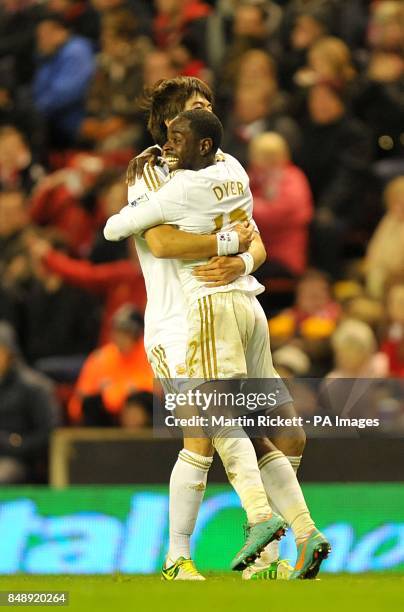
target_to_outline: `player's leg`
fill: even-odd
[[[197,571],[191,559],[190,546],[190,539],[194,530],[198,514],[205,492],[208,473],[213,457],[213,448],[208,438],[193,438],[184,438],[184,448],[180,451],[176,462],[171,473],[169,488],[169,551],[161,574],[165,580],[204,580],[203,576]],[[149,360],[153,369],[155,376],[161,379],[167,379],[164,384],[174,385],[174,389],[169,388],[170,392],[175,391],[175,373],[182,370],[181,365],[185,363],[185,354],[186,346],[182,344],[165,346],[158,345],[150,351]]]
[[[187,355],[187,370],[192,377],[205,381],[214,379],[213,388],[217,390],[222,384],[226,390],[226,379],[246,377],[246,366],[243,341],[251,335],[254,324],[254,316],[249,303],[242,294],[230,293],[217,293],[200,299],[189,312],[189,347]],[[212,433],[213,444],[223,463],[230,482],[236,491],[247,514],[248,522],[252,527],[244,547],[232,562],[233,569],[241,569],[260,553],[264,541],[268,542],[282,534],[284,526],[282,521],[271,512],[262,483],[253,444],[241,427],[224,427]],[[205,383],[203,389],[207,394],[210,385]]]
[[[299,577],[306,577],[305,574],[314,562],[319,570],[322,559],[329,553],[329,544],[315,527],[294,470],[289,459],[265,436],[253,438],[253,443],[257,454],[262,480],[272,507],[283,516],[293,530],[298,550],[300,554],[305,546],[310,551],[303,563]],[[247,350],[247,359],[249,371],[249,377],[254,378],[268,379],[278,376],[272,365],[270,350],[269,332],[265,315],[257,300],[253,300],[256,318],[256,325]],[[277,410],[287,412],[292,405],[286,388],[280,380],[278,398],[279,408],[275,407],[270,414],[277,415]],[[289,432],[284,430],[278,438],[282,443],[285,450],[296,449],[297,446],[288,445]],[[274,561],[270,556],[279,554],[275,545],[270,545],[265,552],[269,560]],[[300,433],[300,427],[294,435],[290,436],[295,445]],[[310,546],[314,538],[318,548]]]

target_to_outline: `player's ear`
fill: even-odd
[[[200,140],[200,151],[203,157],[211,153],[213,146],[213,142],[211,138],[205,138]]]

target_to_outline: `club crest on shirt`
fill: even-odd
[[[130,201],[129,206],[134,207],[138,206],[140,204],[148,201],[149,199],[148,195],[149,194],[145,193],[143,194],[131,202]]]

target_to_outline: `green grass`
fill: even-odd
[[[143,608],[147,611],[210,612],[216,611],[247,612],[275,611],[288,612],[293,609],[297,612],[322,609],[326,612],[378,611],[391,609],[398,610],[402,608],[404,591],[404,575],[394,574],[340,575],[336,576],[324,575],[318,581],[280,582],[271,581],[261,582],[242,582],[240,576],[228,573],[206,575],[209,579],[203,583],[162,582],[159,576],[26,576],[0,576],[0,590],[41,591],[70,591],[70,605],[66,609],[73,611],[94,612],[112,611],[116,612],[137,611]],[[37,606],[24,606],[25,609],[37,609]]]

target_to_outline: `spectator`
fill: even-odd
[[[47,10],[62,14],[66,22],[74,33],[87,38],[95,45],[98,41],[99,35],[99,21],[97,12],[90,6],[88,0],[47,0]]]
[[[402,130],[404,111],[404,60],[402,54],[392,51],[374,51],[370,56],[367,68],[365,72],[358,81],[354,98],[354,109],[357,115],[370,127],[373,137],[373,149],[377,159],[392,158],[397,158],[402,172],[404,171],[403,153],[404,149],[403,143],[400,137]]]
[[[238,87],[235,93],[233,113],[225,126],[225,133],[222,148],[232,154],[246,167],[248,163],[248,146],[253,138],[264,131],[273,131],[282,135],[293,151],[297,150],[299,139],[299,128],[292,118],[287,115],[282,108],[278,107],[279,98],[269,82],[261,81],[252,86],[247,87],[243,86]]]
[[[56,13],[46,13],[36,29],[38,57],[38,63],[33,82],[33,94],[35,105],[45,118],[48,126],[50,141],[53,146],[65,147],[70,146],[75,142],[78,130],[84,116],[85,98],[91,77],[94,71],[94,60],[90,41],[72,34],[67,23],[61,15]]]
[[[151,426],[153,413],[153,394],[148,392],[141,392],[130,395],[127,399],[120,415],[120,424],[124,429],[135,430],[146,428]]]
[[[49,436],[55,424],[55,414],[51,399],[43,388],[27,380],[17,363],[18,348],[10,328],[1,323],[0,328],[0,484],[14,484],[24,482],[40,475],[38,463],[45,463],[46,459]]]
[[[44,169],[40,164],[36,163],[29,147],[24,137],[20,131],[14,127],[10,126],[0,127],[0,187],[5,190],[10,189],[20,189],[27,194],[31,192],[33,188],[44,175]]]
[[[29,86],[34,72],[35,32],[35,27],[40,14],[40,8],[35,0],[2,0],[0,8],[0,63],[7,60],[8,74],[12,88],[17,88],[20,86]]]
[[[377,352],[377,346],[376,339],[370,327],[361,321],[345,319],[339,326],[333,335],[332,340],[332,345],[334,353],[335,365],[335,369],[328,373],[328,378],[377,378],[386,376],[388,371],[387,366],[387,361],[384,355]]]
[[[366,183],[367,170],[370,160],[370,140],[367,128],[348,114],[341,92],[329,84],[314,85],[310,90],[308,100],[309,118],[302,131],[302,145],[298,157],[298,163],[308,177],[313,193],[315,204],[315,218],[313,231],[312,256],[314,264],[323,269],[335,278],[341,274],[341,261],[344,238],[348,229],[354,225],[359,215],[363,220],[363,212],[360,207]]]
[[[270,259],[264,266],[264,272],[268,277],[281,275],[288,276],[300,275],[305,271],[307,263],[308,230],[313,208],[311,192],[307,179],[299,168],[291,163],[290,151],[286,142],[281,136],[275,133],[267,132],[255,137],[250,144],[249,172],[251,189],[254,199],[254,218],[258,226]]]
[[[82,205],[86,195],[93,187],[96,181],[100,167],[104,167],[100,161],[95,159],[95,165],[82,163],[82,158],[76,155],[71,161],[69,167],[58,170],[44,178],[39,184],[31,200],[29,209],[31,220],[39,226],[51,227],[57,229],[74,254],[87,254],[93,239],[95,225],[93,211],[88,210]]]
[[[171,79],[179,74],[174,65],[170,54],[164,51],[154,50],[146,55],[143,67],[143,81],[144,87],[151,87],[158,81],[162,79]]]
[[[315,270],[308,270],[301,278],[297,285],[295,302],[292,307],[283,311],[269,321],[269,326],[273,348],[276,348],[290,342],[295,339],[299,340],[302,348],[312,361],[311,376],[321,376],[326,372],[330,352],[329,341],[341,314],[341,309],[338,303],[333,298],[331,285],[328,277],[322,272]]]
[[[110,342],[91,354],[84,364],[76,386],[74,395],[69,404],[69,414],[72,421],[77,422],[83,419],[85,424],[115,424],[129,396],[135,392],[144,391],[152,391],[153,385],[153,375],[147,360],[143,344],[143,323],[142,318],[132,306],[124,305],[114,314],[112,337]]]
[[[186,31],[190,24],[196,20],[200,20],[208,16],[212,9],[207,3],[202,0],[155,0],[157,12],[153,25],[154,35],[154,39],[158,47],[162,49],[166,49],[177,45]]]
[[[237,65],[242,55],[249,50],[258,49],[273,53],[279,50],[276,41],[276,33],[280,24],[282,13],[281,8],[275,3],[269,0],[241,0],[235,5],[232,27],[232,41],[222,61],[223,65],[223,73],[226,78],[234,78],[237,70]]]
[[[307,58],[307,53],[311,46],[324,36],[330,32],[330,24],[332,23],[331,10],[327,0],[320,3],[316,0],[305,3],[304,0],[298,0],[287,7],[282,26],[282,35],[284,39],[284,46],[286,51],[280,57],[279,63],[281,78],[281,85],[289,90],[293,87],[294,74],[306,64]]]
[[[128,303],[134,304],[140,309],[144,309],[146,298],[144,281],[138,265],[133,241],[129,243],[132,250],[130,259],[125,259],[102,264],[94,264],[87,260],[74,259],[56,249],[52,248],[49,242],[31,238],[29,247],[32,257],[42,262],[48,273],[53,273],[63,278],[64,282],[101,297],[104,305],[99,337],[100,344],[110,341],[112,320],[115,313],[123,304]]]
[[[98,317],[98,305],[95,299],[83,290],[64,283],[63,279],[59,274],[49,272],[39,260],[33,259],[30,263],[32,276],[26,284],[21,310],[21,333],[23,350],[28,362],[43,372],[57,379],[61,371],[61,377],[74,378],[86,354],[96,346],[99,322]]]
[[[342,89],[346,88],[355,78],[356,72],[353,66],[352,61],[351,53],[348,47],[340,38],[330,37],[322,37],[311,46],[307,56],[308,62],[307,66],[298,71],[295,76],[295,80],[298,85],[304,87],[311,86],[316,83],[329,82]]]
[[[391,181],[385,189],[384,198],[387,210],[370,241],[365,258],[365,266],[366,282],[369,293],[376,298],[380,298],[384,295],[385,284],[389,277],[404,272],[404,175]]]
[[[23,192],[17,189],[12,189],[4,191],[0,191],[0,270],[16,247],[29,224],[29,217]]]
[[[401,0],[385,0],[381,2],[373,3],[372,5],[368,31],[368,41],[371,47],[381,51],[402,53],[404,50],[404,8]]]
[[[390,375],[397,377],[404,378],[404,283],[402,280],[392,284],[387,290],[386,301],[386,309],[387,321],[382,338],[381,349],[382,353],[385,354],[388,360],[388,370]]]
[[[134,111],[134,102],[142,85],[142,63],[150,47],[146,39],[138,36],[138,22],[130,11],[120,10],[106,15],[102,18],[101,37],[101,52],[97,58],[97,67],[90,88],[86,103],[87,116],[80,128],[80,134],[86,141],[100,150],[118,149],[132,147],[139,138],[142,127],[138,125],[139,120]]]

